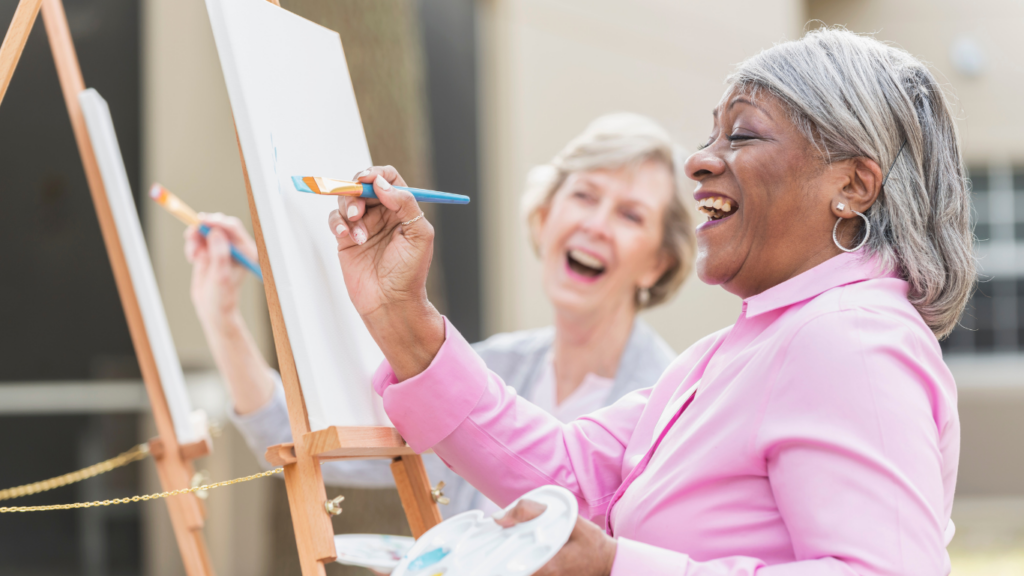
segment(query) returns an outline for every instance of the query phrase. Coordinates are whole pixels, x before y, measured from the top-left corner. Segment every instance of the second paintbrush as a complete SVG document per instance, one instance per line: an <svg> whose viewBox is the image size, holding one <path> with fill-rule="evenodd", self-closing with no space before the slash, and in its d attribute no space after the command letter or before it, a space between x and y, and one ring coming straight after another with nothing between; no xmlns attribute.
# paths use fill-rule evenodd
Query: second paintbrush
<svg viewBox="0 0 1024 576"><path fill-rule="evenodd" d="M324 195L345 196L368 198L377 198L372 184L319 177L311 177L293 176L292 181L295 188L301 192ZM394 188L410 191L418 202L450 204L468 204L470 200L469 196L394 185Z"/></svg>

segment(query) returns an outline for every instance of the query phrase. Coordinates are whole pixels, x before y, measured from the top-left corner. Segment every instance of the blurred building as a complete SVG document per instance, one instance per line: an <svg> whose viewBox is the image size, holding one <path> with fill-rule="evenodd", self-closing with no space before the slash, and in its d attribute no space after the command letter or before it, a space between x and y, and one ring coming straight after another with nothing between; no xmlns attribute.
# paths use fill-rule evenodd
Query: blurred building
<svg viewBox="0 0 1024 576"><path fill-rule="evenodd" d="M397 130L374 151L376 161L419 172L439 189L472 195L471 209L436 212L440 265L431 292L468 337L549 324L552 314L540 287L540 271L519 217L519 195L530 167L548 160L595 116L625 109L653 116L690 150L706 138L725 77L737 63L776 42L798 38L812 20L842 25L903 47L931 64L958 100L960 126L972 182L983 279L960 328L943 346L959 385L963 438L956 517L962 530L955 541L986 541L986 525L1024 544L1024 466L1024 419L1024 286L1024 108L1014 105L1023 91L1024 5L1013 0L730 0L703 2L580 0L374 0L418 9L418 42L423 42L421 100L402 105L420 109L429 157L399 162L408 133ZM5 219L0 234L8 247L41 229L33 257L89 262L76 270L75 284L35 272L29 259L0 255L0 292L24 307L3 312L0 376L0 427L5 437L33 426L44 430L24 454L54 454L44 466L27 457L23 478L0 467L0 478L15 483L67 471L100 454L115 453L151 433L142 396L109 410L102 408L139 391L130 360L132 353L73 146L33 148L5 136L5 174L25 174L18 198L8 186L0 197L0 213L32 210L34 228L16 233L20 218ZM103 0L65 0L87 83L98 88L110 102L135 191L157 179L202 210L248 215L229 104L203 0L165 0L113 3ZM182 571L162 503L149 503L108 521L65 513L56 520L0 519L0 535L35 527L39 534L60 534L77 550L95 546L97 529L136 554L112 550L106 558L76 552L60 562L15 568L29 574L113 574L177 575ZM194 401L216 415L228 408L188 296L189 267L183 256L180 224L146 203L139 206L174 338L196 394ZM207 535L219 575L272 573L275 480L224 490L211 496ZM39 25L0 111L2 132L24 134L32 124L24 116L55 119L71 137ZM736 319L740 300L693 277L674 301L645 315L678 351ZM228 428L204 464L217 480L250 473L258 467L240 438ZM274 353L261 286L253 280L245 288L243 310L268 356ZM284 0L285 6L309 18L337 18L370 5L358 0ZM55 381L106 399L60 413L44 392ZM383 20L368 35L342 35L350 61L362 47L408 29L409 23ZM110 486L90 488L112 496L157 488L151 469L112 479ZM62 363L33 355L53 332L71 353ZM132 31L119 45L103 25L115 16L127 17L117 30ZM58 172L22 162L51 157L64 163ZM15 2L0 2L0 16L10 18ZM85 497L70 491L59 494L61 502ZM0 573L19 574L0 558ZM10 405L15 391L30 400ZM115 66L112 54L132 56ZM120 533L142 534L134 544ZM372 105L359 95L364 116Z"/></svg>

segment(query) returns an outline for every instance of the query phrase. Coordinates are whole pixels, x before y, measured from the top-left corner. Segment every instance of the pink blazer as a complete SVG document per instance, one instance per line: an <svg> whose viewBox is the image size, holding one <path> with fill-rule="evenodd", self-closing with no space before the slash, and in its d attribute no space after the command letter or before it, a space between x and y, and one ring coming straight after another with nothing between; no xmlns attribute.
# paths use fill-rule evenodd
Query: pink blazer
<svg viewBox="0 0 1024 576"><path fill-rule="evenodd" d="M551 483L566 487L578 497L581 514L603 525L619 541L613 575L946 575L951 570L945 547L952 535L951 512L960 446L955 384L942 359L938 342L907 298L908 284L856 254L843 254L745 301L736 325L709 336L688 349L667 369L655 387L632 393L611 406L565 425L518 396L491 373L450 323L442 348L427 371L400 383L385 362L373 381L396 428L417 452L432 448L451 468L503 506L532 488Z"/></svg>

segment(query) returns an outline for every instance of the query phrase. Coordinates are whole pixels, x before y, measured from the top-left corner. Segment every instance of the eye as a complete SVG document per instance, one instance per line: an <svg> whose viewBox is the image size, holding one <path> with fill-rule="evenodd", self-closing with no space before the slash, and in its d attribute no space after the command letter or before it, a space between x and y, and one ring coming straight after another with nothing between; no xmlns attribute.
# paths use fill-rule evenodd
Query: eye
<svg viewBox="0 0 1024 576"><path fill-rule="evenodd" d="M697 152L698 151L702 150L710 146L713 141L713 137L709 137L709 138L706 143L698 144L697 148Z"/></svg>
<svg viewBox="0 0 1024 576"><path fill-rule="evenodd" d="M751 135L741 134L730 134L727 138L730 142L752 140L757 138Z"/></svg>
<svg viewBox="0 0 1024 576"><path fill-rule="evenodd" d="M643 221L642 216L635 212L629 211L624 211L622 214L626 219L634 223L640 224Z"/></svg>
<svg viewBox="0 0 1024 576"><path fill-rule="evenodd" d="M586 202L592 202L594 199L594 195L587 191L581 190L577 190L572 193L572 197Z"/></svg>

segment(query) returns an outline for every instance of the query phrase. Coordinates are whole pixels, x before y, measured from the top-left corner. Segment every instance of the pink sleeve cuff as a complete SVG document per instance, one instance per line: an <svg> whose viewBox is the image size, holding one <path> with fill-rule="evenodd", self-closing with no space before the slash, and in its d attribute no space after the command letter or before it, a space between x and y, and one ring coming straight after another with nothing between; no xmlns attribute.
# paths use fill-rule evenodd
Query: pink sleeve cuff
<svg viewBox="0 0 1024 576"><path fill-rule="evenodd" d="M397 430L416 452L421 453L429 449L452 433L470 414L480 399L487 385L490 374L482 360L449 321L445 317L445 341L428 368L423 372L402 382L398 381L387 360L383 361L373 377L373 389L382 397L385 410Z"/></svg>
<svg viewBox="0 0 1024 576"><path fill-rule="evenodd" d="M611 572L611 576L634 576L640 574L651 576L672 575L683 574L690 560L688 555L682 553L619 537L617 541L617 548L616 555Z"/></svg>

